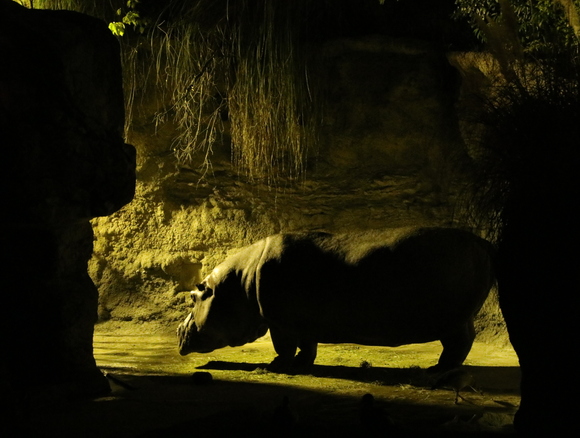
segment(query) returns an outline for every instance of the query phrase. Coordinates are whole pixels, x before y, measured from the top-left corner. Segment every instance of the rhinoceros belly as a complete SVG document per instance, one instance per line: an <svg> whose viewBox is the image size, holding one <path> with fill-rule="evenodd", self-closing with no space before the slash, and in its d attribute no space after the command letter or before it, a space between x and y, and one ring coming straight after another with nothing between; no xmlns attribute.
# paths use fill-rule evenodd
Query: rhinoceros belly
<svg viewBox="0 0 580 438"><path fill-rule="evenodd" d="M366 303L355 303L340 297L334 301L301 300L296 297L280 305L285 309L274 313L273 322L280 327L295 333L298 337L311 339L324 343L352 343L365 345L396 346L412 343L423 343L437 340L456 329L458 325L464 323L471 316L471 312L447 305L442 301L440 296L433 300L402 300L399 296L385 299L369 298Z"/></svg>
<svg viewBox="0 0 580 438"><path fill-rule="evenodd" d="M326 343L351 343L388 346L428 342L440 339L467 323L481 307L491 285L489 255L475 236L456 230L434 229L411 235L390 246L371 244L347 251L343 242L332 237L321 238L321 242L308 240L292 243L286 251L278 253L262 266L259 299L264 316L272 323L299 336Z"/></svg>

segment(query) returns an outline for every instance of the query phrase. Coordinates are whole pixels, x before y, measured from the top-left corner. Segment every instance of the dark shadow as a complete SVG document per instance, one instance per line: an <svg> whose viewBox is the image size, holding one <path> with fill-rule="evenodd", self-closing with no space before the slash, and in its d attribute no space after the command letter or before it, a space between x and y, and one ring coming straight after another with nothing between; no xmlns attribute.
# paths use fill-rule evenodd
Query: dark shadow
<svg viewBox="0 0 580 438"><path fill-rule="evenodd" d="M217 361L210 361L206 364L195 368L200 369L226 370L231 371L249 371L247 372L255 371L258 369L265 369L268 364L264 363L255 363L239 362Z"/></svg>
<svg viewBox="0 0 580 438"><path fill-rule="evenodd" d="M171 425L150 430L136 436L143 438L163 437L220 436L240 435L247 436L308 437L332 436L337 437L378 436L398 437L465 436L494 436L499 434L481 430L475 423L483 414L480 406L468 404L458 406L450 403L445 406L426 404L401 398L388 403L376 402L376 407L384 411L395 422L389 423L383 419L369 423L361 422L361 397L356 395L347 396L291 386L222 380L216 380L211 385L199 387L192 384L189 376L149 376L145 389L150 390L154 388L157 398L166 399L176 395L198 401L192 405L187 417ZM488 413L502 414L513 410L512 406L499 406L485 409ZM179 409L187 409L187 400L181 398ZM508 429L501 432L502 437L512 435ZM288 400L288 406L284 405L283 399Z"/></svg>
<svg viewBox="0 0 580 438"><path fill-rule="evenodd" d="M127 374L126 370L109 368L112 392L109 396L92 400L61 397L53 392L28 394L12 419L11 429L24 432L5 436L81 436L85 438L122 437L156 437L289 436L293 437L424 436L514 436L511 428L490 428L485 417L512 417L516 406L506 404L484 405L480 399L465 392L468 401L455 406L451 392L443 403L434 403L421 387L415 393L426 397L408 397L404 395L386 398L378 387L368 386L364 389L375 396L374 405L380 413L385 412L394 423L394 427L381 416L365 423L361 418L363 392L357 389L348 394L340 394L324 388L310 389L295 385L212 379L209 383L197 384L192 375L157 375ZM355 375L355 380L364 378L359 372L371 371L366 376L404 383L422 369L381 368L361 370L351 367L315 366L313 372L322 377ZM209 362L204 369L241 370L251 369L260 372L256 364L221 362ZM511 373L511 369L499 367L468 367L474 374ZM412 396L414 391L404 391ZM16 401L13 394L9 401Z"/></svg>
<svg viewBox="0 0 580 438"><path fill-rule="evenodd" d="M367 383L372 382L381 385L399 385L406 384L417 387L428 388L432 386L435 377L422 368L417 367L403 368L376 367L372 366L366 367L333 366L325 365L314 365L307 374L321 378L331 378L358 381ZM520 375L519 367L500 367L464 366L474 377L476 387L482 391L497 393L519 393ZM267 364L263 363L232 362L224 361L211 361L206 364L198 367L196 369L211 370L219 370L259 372L266 369Z"/></svg>

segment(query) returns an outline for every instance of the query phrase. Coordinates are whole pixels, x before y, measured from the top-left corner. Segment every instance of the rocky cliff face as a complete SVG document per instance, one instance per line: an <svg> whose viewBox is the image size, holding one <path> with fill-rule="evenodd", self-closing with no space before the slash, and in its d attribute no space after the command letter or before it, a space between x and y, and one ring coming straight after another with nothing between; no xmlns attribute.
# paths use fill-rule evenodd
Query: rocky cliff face
<svg viewBox="0 0 580 438"><path fill-rule="evenodd" d="M92 336L99 293L87 273L87 264L92 252L92 231L89 220L97 216L110 214L131 200L134 192L134 149L122 140L124 109L118 44L102 21L71 12L30 11L11 1L1 0L0 5L0 54L2 61L0 72L0 137L5 165L0 177L5 194L1 233L2 246L6 254L2 268L6 314L2 319L2 333L7 360L2 363L3 376L31 383L82 383L82 391L102 392L109 386L96 367L92 354Z"/></svg>
<svg viewBox="0 0 580 438"><path fill-rule="evenodd" d="M151 120L157 106L141 107L143 115L130 133L130 141L138 149L137 194L131 204L112 216L95 219L93 223L96 239L94 256L90 263L90 272L100 291L99 314L104 327L119 327L123 321L144 322L158 321L166 330L173 330L190 306L188 291L230 252L253 241L278 232L313 230L341 232L422 224L431 225L457 225L455 205L467 181L469 158L462 140L455 107L461 84L458 71L450 65L444 53L425 42L377 36L331 40L315 47L325 85L324 111L318 150L309 157L307 172L300 181L283 180L277 188L270 188L257 181L252 181L232 167L227 142L214 148L208 169L203 167L204 156L198 156L193 164L185 166L177 162L170 150L175 131L169 123L154 129Z"/></svg>

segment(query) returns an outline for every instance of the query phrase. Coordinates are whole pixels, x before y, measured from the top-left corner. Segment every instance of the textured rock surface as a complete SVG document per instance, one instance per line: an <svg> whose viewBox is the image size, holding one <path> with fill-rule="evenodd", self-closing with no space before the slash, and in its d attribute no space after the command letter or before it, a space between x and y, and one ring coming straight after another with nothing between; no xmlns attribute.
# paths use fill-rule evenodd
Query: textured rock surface
<svg viewBox="0 0 580 438"><path fill-rule="evenodd" d="M8 311L1 322L5 356L11 359L2 363L3 376L19 383L45 384L82 382L82 392L101 392L109 387L97 369L92 354L92 336L97 307L98 292L87 273L87 262L92 252L91 218L112 213L131 200L134 190L134 149L122 140L124 110L118 45L103 22L72 12L30 11L10 1L2 0L0 4L0 56L3 61L0 71L0 137L5 165L0 177L4 191L4 211L0 238L6 257L2 265L4 300Z"/></svg>
<svg viewBox="0 0 580 438"><path fill-rule="evenodd" d="M327 41L316 48L325 78L327 93L318 154L310 156L308 172L301 181L283 181L278 189L272 189L248 179L231 167L228 145L214 147L209 170L202 167L204 156L199 156L196 163L186 167L176 162L171 152L171 143L175 133L169 123L154 129L150 121L157 108L154 104L140 108L142 115L130 133L130 141L138 150L137 193L133 202L114 215L92 221L96 236L94 256L90 263L90 272L100 291L99 314L104 327L119 327L124 321L160 323L161 330L173 331L191 304L186 292L232 251L273 233L303 230L341 232L421 224L432 225L457 224L454 216L457 198L465 184L469 159L460 135L455 106L460 87L459 74L448 62L444 53L424 42L376 36ZM496 317L497 303L491 302L485 313L493 319L493 334L505 338L501 316Z"/></svg>

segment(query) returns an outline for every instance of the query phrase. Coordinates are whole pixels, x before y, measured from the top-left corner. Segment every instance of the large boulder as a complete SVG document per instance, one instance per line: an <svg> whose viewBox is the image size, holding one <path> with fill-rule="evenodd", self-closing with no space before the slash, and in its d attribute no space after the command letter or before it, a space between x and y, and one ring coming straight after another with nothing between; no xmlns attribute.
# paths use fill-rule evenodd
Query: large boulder
<svg viewBox="0 0 580 438"><path fill-rule="evenodd" d="M64 384L83 393L98 393L108 390L108 383L96 367L92 352L93 325L97 315L97 290L87 273L87 262L92 253L93 236L89 219L112 213L133 199L135 179L135 150L123 141L124 111L119 46L104 22L73 12L28 10L9 0L0 0L0 54L3 64L0 74L0 137L4 166L0 179L4 192L4 213L1 218L0 239L4 254L2 266L3 296L6 311L1 326L4 346L3 377L19 384Z"/></svg>

